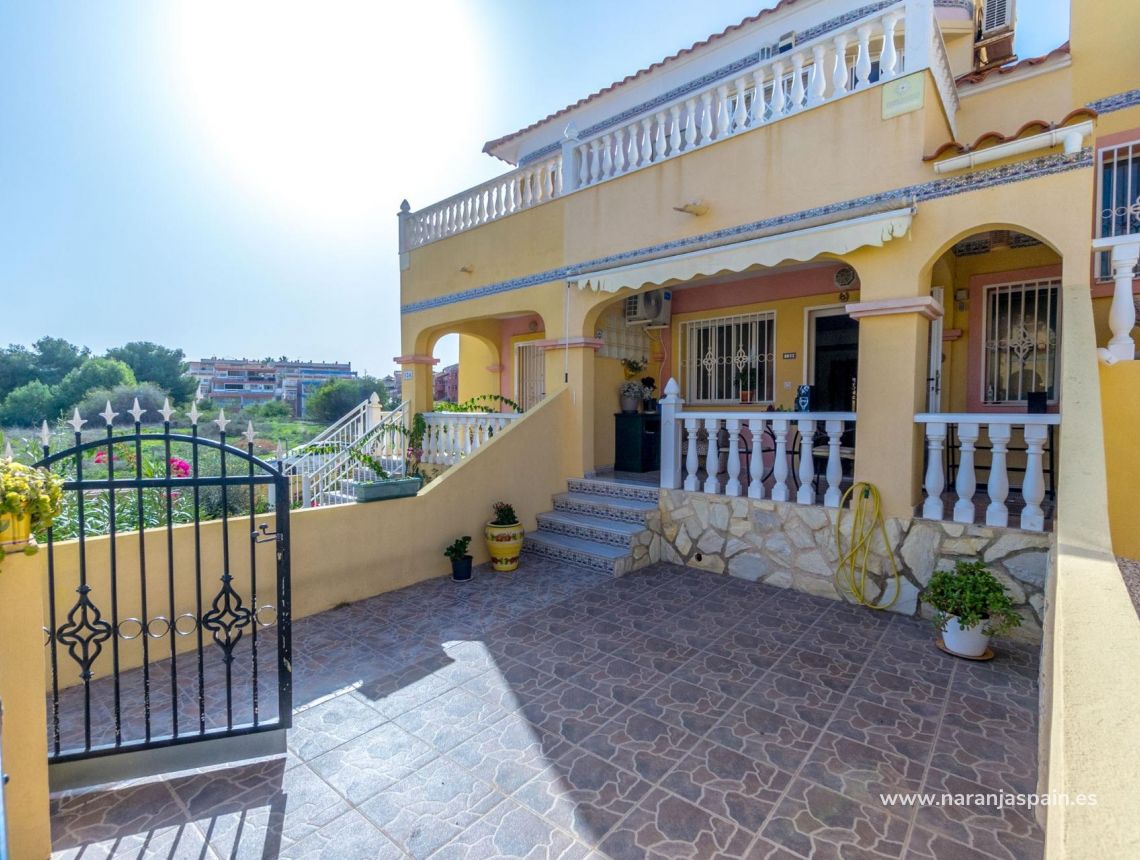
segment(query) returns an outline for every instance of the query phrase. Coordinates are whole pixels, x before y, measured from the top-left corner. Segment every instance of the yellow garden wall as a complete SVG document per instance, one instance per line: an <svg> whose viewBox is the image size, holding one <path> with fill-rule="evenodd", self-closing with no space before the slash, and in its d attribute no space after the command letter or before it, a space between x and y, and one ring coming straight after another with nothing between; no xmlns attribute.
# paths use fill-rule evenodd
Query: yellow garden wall
<svg viewBox="0 0 1140 860"><path fill-rule="evenodd" d="M1140 426L1140 362L1123 362L1114 366L1100 366L1101 411L1103 418L1108 495L1108 509L1113 551L1118 555L1133 559L1140 559L1140 516L1136 504L1136 493L1140 483L1140 459L1137 448L1137 430Z"/></svg>

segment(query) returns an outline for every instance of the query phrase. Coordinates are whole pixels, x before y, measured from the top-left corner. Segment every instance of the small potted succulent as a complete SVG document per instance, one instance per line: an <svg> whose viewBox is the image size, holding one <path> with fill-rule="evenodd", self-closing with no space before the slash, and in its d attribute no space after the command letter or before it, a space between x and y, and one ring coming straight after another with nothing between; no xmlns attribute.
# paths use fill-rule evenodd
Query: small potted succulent
<svg viewBox="0 0 1140 860"><path fill-rule="evenodd" d="M943 635L943 644L948 651L963 657L976 658L985 656L990 636L1000 635L1021 624L1021 618L1003 585L982 562L958 560L952 570L935 572L924 592L922 600L936 610L933 621Z"/></svg>
<svg viewBox="0 0 1140 860"><path fill-rule="evenodd" d="M621 407L621 411L625 413L637 413L642 402L645 396L645 391L641 382L634 380L629 380L621 384L619 391Z"/></svg>
<svg viewBox="0 0 1140 860"><path fill-rule="evenodd" d="M752 403L756 398L758 383L758 373L757 369L754 365L748 364L738 370L736 377L740 394L740 403Z"/></svg>
<svg viewBox="0 0 1140 860"><path fill-rule="evenodd" d="M30 541L33 533L50 527L61 509L62 489L62 479L45 469L28 466L9 459L0 459L0 561L6 552L17 551L35 551Z"/></svg>
<svg viewBox="0 0 1140 860"><path fill-rule="evenodd" d="M498 572L509 572L518 568L519 558L525 533L512 506L505 502L497 502L492 506L496 517L485 526L485 538L493 569Z"/></svg>
<svg viewBox="0 0 1140 860"><path fill-rule="evenodd" d="M452 542L444 551L444 555L450 559L452 568L452 580L459 582L469 581L472 576L472 557L468 552L468 547L472 538L468 536L463 536Z"/></svg>
<svg viewBox="0 0 1140 860"><path fill-rule="evenodd" d="M648 413L654 413L657 409L657 400L653 395L656 388L656 382L654 377L647 376L640 379L643 388L644 410Z"/></svg>

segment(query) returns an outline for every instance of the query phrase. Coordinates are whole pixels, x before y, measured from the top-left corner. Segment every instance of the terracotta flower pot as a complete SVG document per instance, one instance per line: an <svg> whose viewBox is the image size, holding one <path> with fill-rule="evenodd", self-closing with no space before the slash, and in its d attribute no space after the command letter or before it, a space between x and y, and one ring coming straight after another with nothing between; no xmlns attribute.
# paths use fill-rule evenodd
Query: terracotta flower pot
<svg viewBox="0 0 1140 860"><path fill-rule="evenodd" d="M0 546L5 552L22 551L29 543L31 538L30 521L30 515L26 513L20 515L0 514Z"/></svg>
<svg viewBox="0 0 1140 860"><path fill-rule="evenodd" d="M520 553L525 533L520 523L516 523L509 525L495 525L489 522L485 528L485 538L493 569L498 572L507 572L515 570L518 566Z"/></svg>

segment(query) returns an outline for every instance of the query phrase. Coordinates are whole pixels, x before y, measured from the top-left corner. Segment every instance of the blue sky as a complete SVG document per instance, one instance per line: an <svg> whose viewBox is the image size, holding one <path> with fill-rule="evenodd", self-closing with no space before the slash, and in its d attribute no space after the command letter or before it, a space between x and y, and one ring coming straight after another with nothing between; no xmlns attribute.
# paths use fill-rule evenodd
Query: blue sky
<svg viewBox="0 0 1140 860"><path fill-rule="evenodd" d="M504 171L504 165L481 153L481 146L771 4L756 0L579 0L575 3L508 0L436 0L430 3L358 2L195 2L0 0L0 345L58 335L100 350L139 338L184 348L190 358L214 354L351 360L356 368L385 375L399 346L396 210L405 196L416 209ZM1020 0L1018 52L1024 57L1044 52L1068 38L1068 0ZM453 360L454 344L442 344L436 355Z"/></svg>

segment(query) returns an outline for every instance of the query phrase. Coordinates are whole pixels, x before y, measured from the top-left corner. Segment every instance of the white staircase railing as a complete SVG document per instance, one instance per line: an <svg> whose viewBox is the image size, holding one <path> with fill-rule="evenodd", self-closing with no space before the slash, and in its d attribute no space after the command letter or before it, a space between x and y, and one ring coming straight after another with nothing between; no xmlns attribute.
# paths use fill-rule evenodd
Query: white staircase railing
<svg viewBox="0 0 1140 860"><path fill-rule="evenodd" d="M466 413L434 412L423 414L426 425L423 442L422 463L445 466L454 465L474 452L521 415L513 413L470 412Z"/></svg>
<svg viewBox="0 0 1140 860"><path fill-rule="evenodd" d="M283 463L283 470L289 479L291 505L316 506L352 501L352 485L357 482L377 479L381 476L357 457L357 453L366 454L381 462L389 475L403 475L408 423L408 405L406 401L392 410L384 410L377 395L373 394L308 443L292 450Z"/></svg>

